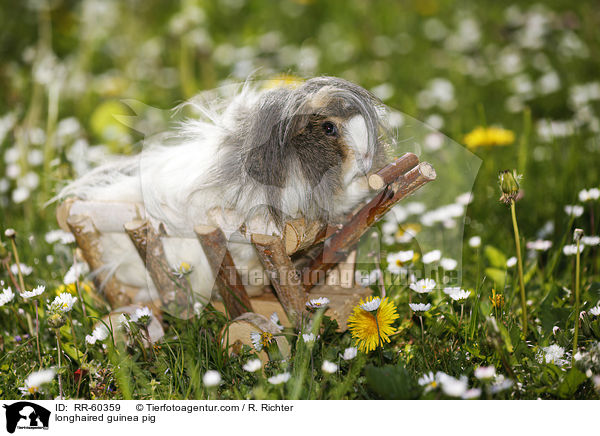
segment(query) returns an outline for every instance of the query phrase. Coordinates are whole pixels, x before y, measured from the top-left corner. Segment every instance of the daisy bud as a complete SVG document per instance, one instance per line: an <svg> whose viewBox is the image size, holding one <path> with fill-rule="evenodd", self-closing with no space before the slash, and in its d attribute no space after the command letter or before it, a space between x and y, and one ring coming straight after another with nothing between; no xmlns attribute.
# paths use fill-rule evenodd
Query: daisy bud
<svg viewBox="0 0 600 436"><path fill-rule="evenodd" d="M52 328L56 328L57 329L63 326L66 322L66 318L63 313L58 312L54 312L48 317L47 321L48 325Z"/></svg>
<svg viewBox="0 0 600 436"><path fill-rule="evenodd" d="M6 237L11 239L15 237L16 233L14 229L10 228L9 228L5 230L5 235Z"/></svg>
<svg viewBox="0 0 600 436"><path fill-rule="evenodd" d="M577 228L574 230L573 239L575 242L579 242L582 238L584 233L582 229Z"/></svg>

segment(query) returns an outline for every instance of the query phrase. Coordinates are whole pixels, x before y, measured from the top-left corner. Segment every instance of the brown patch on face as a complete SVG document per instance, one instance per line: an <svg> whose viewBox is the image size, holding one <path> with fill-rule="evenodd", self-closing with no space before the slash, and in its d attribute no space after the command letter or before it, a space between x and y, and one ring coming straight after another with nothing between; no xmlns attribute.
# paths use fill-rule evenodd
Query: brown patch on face
<svg viewBox="0 0 600 436"><path fill-rule="evenodd" d="M343 167L348 159L350 150L342 139L339 130L343 119L338 117L326 117L316 114L309 116L304 126L295 134L290 143L298 158L305 177L311 186L321 183L325 177L333 182L339 182L343 174ZM333 123L337 130L337 135L326 135L324 124L328 122Z"/></svg>

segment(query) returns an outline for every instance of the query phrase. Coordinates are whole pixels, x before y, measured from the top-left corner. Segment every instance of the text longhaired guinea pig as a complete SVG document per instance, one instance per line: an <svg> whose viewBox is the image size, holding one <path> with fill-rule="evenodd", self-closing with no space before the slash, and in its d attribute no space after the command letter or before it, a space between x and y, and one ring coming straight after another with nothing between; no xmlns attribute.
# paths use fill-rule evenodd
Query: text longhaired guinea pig
<svg viewBox="0 0 600 436"><path fill-rule="evenodd" d="M169 237L162 240L169 265L191 264L189 279L195 294L204 302L210 300L214 279L207 260L193 233L193 226L209 222L208 212L220 208L234 211L244 220L259 219L264 223L265 232L279 234L285 221L291 218L303 217L308 220L336 220L357 206L368 194L367 174L385 165L385 152L381 137L384 127L385 106L364 88L338 78L316 77L295 88L260 89L247 84L217 111L207 107L196 107L205 116L184 121L157 144L150 145L140 154L103 165L64 188L58 197L63 198L72 196L86 200L142 203L149 220L162 223ZM158 295L126 234L110 233L101 236L103 261L121 282L144 289L137 298L138 303L154 299ZM261 268L253 247L229 234L231 255L243 276ZM251 296L262 288L261 283L246 288Z"/></svg>

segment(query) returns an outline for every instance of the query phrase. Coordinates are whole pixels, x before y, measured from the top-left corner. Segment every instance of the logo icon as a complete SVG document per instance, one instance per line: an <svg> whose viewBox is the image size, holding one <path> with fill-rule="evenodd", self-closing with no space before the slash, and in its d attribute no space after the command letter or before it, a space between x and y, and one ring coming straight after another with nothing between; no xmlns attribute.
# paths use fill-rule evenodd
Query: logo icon
<svg viewBox="0 0 600 436"><path fill-rule="evenodd" d="M9 433L14 433L17 428L22 429L48 429L50 416L51 412L45 408L32 402L22 401L7 405L2 405L6 410L6 428Z"/></svg>

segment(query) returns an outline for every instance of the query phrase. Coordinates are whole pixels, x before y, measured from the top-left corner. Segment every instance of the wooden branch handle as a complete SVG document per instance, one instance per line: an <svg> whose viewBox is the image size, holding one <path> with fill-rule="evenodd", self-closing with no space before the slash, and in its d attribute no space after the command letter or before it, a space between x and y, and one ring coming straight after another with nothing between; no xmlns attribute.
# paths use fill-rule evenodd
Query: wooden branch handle
<svg viewBox="0 0 600 436"><path fill-rule="evenodd" d="M282 236L287 255L289 255L307 248L323 240L326 236L326 226L319 221L307 223L303 217L286 222L285 224Z"/></svg>
<svg viewBox="0 0 600 436"><path fill-rule="evenodd" d="M251 234L251 240L257 250L259 258L268 274L276 293L290 320L293 325L298 325L301 320L301 314L305 310L306 296L300 281L300 275L294 267L290 258L287 254L282 240L276 236L257 234Z"/></svg>
<svg viewBox="0 0 600 436"><path fill-rule="evenodd" d="M134 220L124 225L124 229L130 238L144 263L149 274L153 282L157 289L163 303L169 311L176 312L177 316L187 319L194 316L193 307L193 303L189 300L192 293L188 280L182 276L177 276L168 264L160 237L147 220Z"/></svg>
<svg viewBox="0 0 600 436"><path fill-rule="evenodd" d="M100 240L100 234L95 227L91 218L86 215L70 215L65 220L66 225L73 234L86 262L89 264L91 270L96 272L94 280L98 289L102 289L108 301L112 307L119 307L127 305L132 301L130 295L134 295L140 290L121 284L114 276L108 276L102 258L102 252Z"/></svg>
<svg viewBox="0 0 600 436"><path fill-rule="evenodd" d="M393 182L410 170L419 164L419 158L413 153L406 153L377 172L369 176L368 181L370 187L375 190L380 190L385 186Z"/></svg>
<svg viewBox="0 0 600 436"><path fill-rule="evenodd" d="M391 184L378 194L366 205L350 218L350 220L325 242L323 249L303 273L303 281L306 291L313 287L313 278L319 276L319 272L326 272L346 257L348 250L354 246L368 229L388 212L393 205L415 191L423 185L435 179L437 174L430 164L422 162Z"/></svg>
<svg viewBox="0 0 600 436"><path fill-rule="evenodd" d="M214 275L217 287L229 314L229 318L233 319L245 313L253 311L250 299L243 284L232 257L227 247L227 241L224 234L221 229L211 226L200 225L193 228L207 258Z"/></svg>

